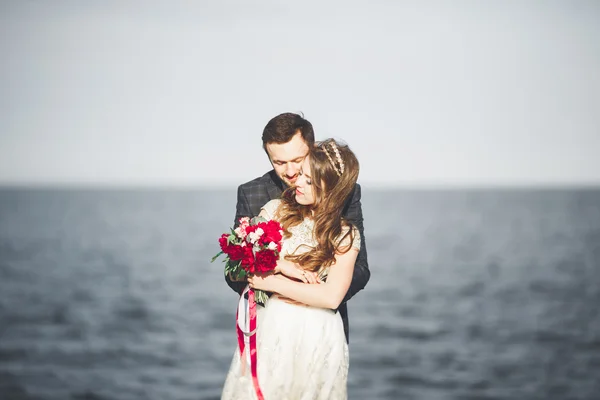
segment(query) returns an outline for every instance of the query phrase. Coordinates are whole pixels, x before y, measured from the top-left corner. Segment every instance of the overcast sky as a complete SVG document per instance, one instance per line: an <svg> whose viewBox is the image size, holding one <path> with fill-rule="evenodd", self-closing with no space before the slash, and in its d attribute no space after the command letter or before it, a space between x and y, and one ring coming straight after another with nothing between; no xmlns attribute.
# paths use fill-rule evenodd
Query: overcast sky
<svg viewBox="0 0 600 400"><path fill-rule="evenodd" d="M301 111L313 123L318 139L333 137L346 141L360 158L362 184L393 185L600 184L600 2L596 1L285 1L32 1L0 1L0 183L46 183L208 185L234 186L264 173L271 167L261 147L261 131L270 118L282 112Z"/></svg>

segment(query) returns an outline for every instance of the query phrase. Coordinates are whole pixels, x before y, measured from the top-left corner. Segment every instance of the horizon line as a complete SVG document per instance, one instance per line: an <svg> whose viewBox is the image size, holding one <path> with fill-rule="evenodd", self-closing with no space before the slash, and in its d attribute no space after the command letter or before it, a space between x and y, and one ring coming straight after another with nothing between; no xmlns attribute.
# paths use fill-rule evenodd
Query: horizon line
<svg viewBox="0 0 600 400"><path fill-rule="evenodd" d="M77 190L198 190L235 190L245 182L226 184L219 184L207 182L201 183L185 183L115 182L0 182L0 190L13 189L29 189L34 190L38 189ZM434 190L438 189L457 190L529 189L557 190L566 189L600 189L600 182L505 182L489 183L475 182L471 183L461 182L425 182L421 183L409 182L386 183L378 182L358 182L362 188L370 190L391 190L395 189L402 190Z"/></svg>

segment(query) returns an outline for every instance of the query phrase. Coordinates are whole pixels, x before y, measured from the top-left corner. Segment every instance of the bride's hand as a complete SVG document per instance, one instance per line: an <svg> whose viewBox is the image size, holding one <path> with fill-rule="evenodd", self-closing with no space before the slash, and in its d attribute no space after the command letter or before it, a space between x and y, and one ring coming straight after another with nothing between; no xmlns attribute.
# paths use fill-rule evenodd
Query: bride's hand
<svg viewBox="0 0 600 400"><path fill-rule="evenodd" d="M254 275L252 274L248 275L247 280L250 288L260 290L273 292L273 285L276 280L282 278L270 273L268 274Z"/></svg>
<svg viewBox="0 0 600 400"><path fill-rule="evenodd" d="M280 273L286 277L299 280L305 283L319 283L316 273L302 269L294 263L290 261L283 259L277 260L277 266L275 270L276 273Z"/></svg>

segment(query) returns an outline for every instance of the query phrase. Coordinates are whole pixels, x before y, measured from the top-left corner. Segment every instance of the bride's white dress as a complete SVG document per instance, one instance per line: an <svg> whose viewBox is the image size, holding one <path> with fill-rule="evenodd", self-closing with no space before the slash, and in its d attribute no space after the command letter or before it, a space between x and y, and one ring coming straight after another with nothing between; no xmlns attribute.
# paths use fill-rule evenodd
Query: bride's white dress
<svg viewBox="0 0 600 400"><path fill-rule="evenodd" d="M349 361L349 355L342 322L340 315L332 310L291 304L285 302L272 295L265 307L257 306L257 375L265 400L326 400L347 399L347 380ZM245 367L243 375L239 348L236 349L223 389L221 400L257 399L249 366ZM281 255L299 253L307 249L303 244L314 246L313 231L313 220L306 219L301 224L291 228L292 237L283 241ZM271 220L281 200L271 200L263 208ZM352 247L360 250L360 236L356 230ZM232 329L232 340L236 331Z"/></svg>

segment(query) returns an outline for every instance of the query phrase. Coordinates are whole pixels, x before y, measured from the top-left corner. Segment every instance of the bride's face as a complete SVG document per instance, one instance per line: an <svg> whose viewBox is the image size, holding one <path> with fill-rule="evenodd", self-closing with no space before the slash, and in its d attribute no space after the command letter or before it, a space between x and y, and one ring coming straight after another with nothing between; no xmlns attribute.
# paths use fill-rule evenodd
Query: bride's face
<svg viewBox="0 0 600 400"><path fill-rule="evenodd" d="M314 204L315 199L313 189L310 166L309 157L307 156L303 161L295 183L296 187L295 198L298 203L302 205L309 205Z"/></svg>

